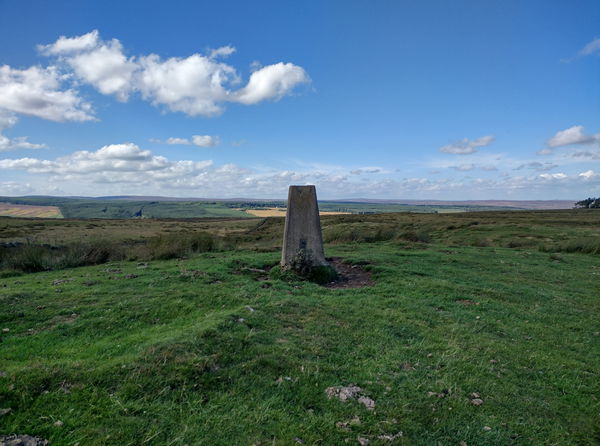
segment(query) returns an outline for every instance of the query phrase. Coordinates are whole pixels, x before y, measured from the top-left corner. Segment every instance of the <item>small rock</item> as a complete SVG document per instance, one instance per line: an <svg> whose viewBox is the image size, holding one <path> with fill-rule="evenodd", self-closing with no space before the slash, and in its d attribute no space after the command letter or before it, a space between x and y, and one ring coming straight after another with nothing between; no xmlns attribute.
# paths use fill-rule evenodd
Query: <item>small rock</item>
<svg viewBox="0 0 600 446"><path fill-rule="evenodd" d="M342 401L345 401L349 399L353 399L357 397L362 391L360 387L353 385L348 386L334 386L330 387L325 390L326 393L329 398L336 397Z"/></svg>
<svg viewBox="0 0 600 446"><path fill-rule="evenodd" d="M3 328L2 331L3 333L7 333L11 331L10 330L9 328Z"/></svg>
<svg viewBox="0 0 600 446"><path fill-rule="evenodd" d="M52 424L57 427L61 427L65 424L60 420L58 420Z"/></svg>
<svg viewBox="0 0 600 446"><path fill-rule="evenodd" d="M362 446L365 446L369 444L370 442L370 440L366 438L362 437L358 437L357 439L359 444Z"/></svg>
<svg viewBox="0 0 600 446"><path fill-rule="evenodd" d="M359 403L364 405L368 410L374 410L375 406L375 401L369 397L361 396L358 400Z"/></svg>
<svg viewBox="0 0 600 446"><path fill-rule="evenodd" d="M251 312L251 313L256 311L255 309L249 306L246 306L245 309L250 312Z"/></svg>
<svg viewBox="0 0 600 446"><path fill-rule="evenodd" d="M304 440L300 439L302 438L296 437L295 436L294 440L296 443L303 444L305 443Z"/></svg>
<svg viewBox="0 0 600 446"><path fill-rule="evenodd" d="M483 428L483 432L484 431L488 432L492 430L493 429L489 426L484 426Z"/></svg>
<svg viewBox="0 0 600 446"><path fill-rule="evenodd" d="M459 446L468 446L466 442L464 441L460 441Z"/></svg>
<svg viewBox="0 0 600 446"><path fill-rule="evenodd" d="M403 432L401 431L400 431L395 434L391 435L392 434L383 434L378 436L378 439L389 441L393 441L403 436Z"/></svg>
<svg viewBox="0 0 600 446"><path fill-rule="evenodd" d="M476 392L474 392L470 394L471 398L480 398L480 394Z"/></svg>
<svg viewBox="0 0 600 446"><path fill-rule="evenodd" d="M13 410L10 408L0 408L0 416L6 415L10 413Z"/></svg>
<svg viewBox="0 0 600 446"><path fill-rule="evenodd" d="M44 446L48 445L48 440L43 439L38 437L34 437L27 435L7 435L9 436L0 435L0 445L5 446Z"/></svg>
<svg viewBox="0 0 600 446"><path fill-rule="evenodd" d="M429 358L433 357L433 354L432 353L428 353L427 356Z"/></svg>
<svg viewBox="0 0 600 446"><path fill-rule="evenodd" d="M476 405L474 406L479 406L483 404L483 400L478 398L476 398L471 400L471 404Z"/></svg>

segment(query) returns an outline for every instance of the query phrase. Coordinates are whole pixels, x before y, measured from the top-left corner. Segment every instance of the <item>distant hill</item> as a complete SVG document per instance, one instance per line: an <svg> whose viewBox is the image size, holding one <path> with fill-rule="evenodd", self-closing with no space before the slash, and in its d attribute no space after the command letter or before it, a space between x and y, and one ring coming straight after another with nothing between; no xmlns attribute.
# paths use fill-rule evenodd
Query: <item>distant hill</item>
<svg viewBox="0 0 600 446"><path fill-rule="evenodd" d="M569 200L426 200L404 199L384 199L354 198L352 199L320 200L325 203L359 203L382 204L395 204L417 206L436 206L491 207L539 210L546 209L572 209L577 199ZM260 202L269 203L285 201L285 198L276 199L250 198L241 197L235 198L213 198L145 196L124 195L120 196L85 197L81 196L67 197L37 196L15 197L0 197L0 201L6 201L5 198L16 199L20 198L24 199L61 200L68 199L107 201L117 200L126 201L150 201L199 202Z"/></svg>
<svg viewBox="0 0 600 446"><path fill-rule="evenodd" d="M24 197L0 197L0 203L12 204L12 207L6 206L5 212L0 211L0 215L15 216L15 206L22 206L18 212L23 212L26 206L35 207L41 212L42 207L53 207L56 216L67 218L92 218L115 219L144 218L250 218L254 217L245 211L272 208L285 208L286 200L241 198L222 199L208 198L186 198L151 196L58 197L48 196L26 196ZM319 204L320 210L326 212L361 214L371 214L395 212L445 213L502 210L533 210L570 209L574 207L575 200L531 200L527 201L511 200L471 200L463 201L379 199L344 199L340 200L321 200ZM46 216L41 214L32 216Z"/></svg>

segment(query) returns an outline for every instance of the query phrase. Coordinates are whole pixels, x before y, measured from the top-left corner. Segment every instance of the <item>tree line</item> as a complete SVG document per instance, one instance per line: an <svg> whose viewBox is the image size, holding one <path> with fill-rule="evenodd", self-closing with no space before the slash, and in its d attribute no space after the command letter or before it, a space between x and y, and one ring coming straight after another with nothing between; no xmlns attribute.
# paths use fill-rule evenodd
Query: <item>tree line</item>
<svg viewBox="0 0 600 446"><path fill-rule="evenodd" d="M588 198L575 203L575 207L580 208L600 208L600 198Z"/></svg>

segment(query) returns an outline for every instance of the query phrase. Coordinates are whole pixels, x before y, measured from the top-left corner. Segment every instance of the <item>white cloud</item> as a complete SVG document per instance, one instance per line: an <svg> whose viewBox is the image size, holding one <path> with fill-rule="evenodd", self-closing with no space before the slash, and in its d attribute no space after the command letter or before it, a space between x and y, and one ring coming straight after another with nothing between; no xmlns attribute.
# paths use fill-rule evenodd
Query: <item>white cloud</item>
<svg viewBox="0 0 600 446"><path fill-rule="evenodd" d="M127 58L123 53L121 44L118 40L114 39L111 41L100 45L89 51L85 51L67 58L67 62L74 71L77 77L83 81L94 86L99 92L105 95L109 95L114 94L119 101L126 102L134 86L132 83L132 77L137 67L132 58Z"/></svg>
<svg viewBox="0 0 600 446"><path fill-rule="evenodd" d="M175 145L195 145L199 147L212 147L216 146L220 144L220 139L218 136L204 135L193 135L191 139L176 137L169 137L166 141L162 141L157 139L151 139L151 142L162 144Z"/></svg>
<svg viewBox="0 0 600 446"><path fill-rule="evenodd" d="M79 97L77 92L71 89L61 90L61 84L66 80L66 76L60 75L56 67L52 66L44 68L33 66L24 70L14 69L7 65L2 65L0 69L0 109L4 109L14 113L19 113L55 121L86 121L94 119L91 105L85 102Z"/></svg>
<svg viewBox="0 0 600 446"><path fill-rule="evenodd" d="M587 180L595 177L596 177L600 176L592 170L588 170L579 174L580 177L582 177Z"/></svg>
<svg viewBox="0 0 600 446"><path fill-rule="evenodd" d="M171 137L167 139L165 143L169 145L190 145L191 143L188 139L175 137Z"/></svg>
<svg viewBox="0 0 600 446"><path fill-rule="evenodd" d="M464 138L461 140L451 144L443 146L439 149L440 152L463 155L470 154L477 152L477 148L486 146L490 144L495 140L494 136L489 135L483 136L472 141L467 138Z"/></svg>
<svg viewBox="0 0 600 446"><path fill-rule="evenodd" d="M553 179L560 180L567 178L567 175L563 173L546 173L538 175L541 177L541 178L549 180L555 180Z"/></svg>
<svg viewBox="0 0 600 446"><path fill-rule="evenodd" d="M36 144L28 142L26 137L16 137L11 139L1 133L5 130L14 126L18 119L14 114L0 109L0 152L2 152L20 149L38 149L45 148L46 144Z"/></svg>
<svg viewBox="0 0 600 446"><path fill-rule="evenodd" d="M94 30L86 34L80 36L69 38L65 36L60 36L55 43L47 45L38 45L38 50L44 54L53 55L62 55L85 50L89 50L97 46L99 34L97 30Z"/></svg>
<svg viewBox="0 0 600 446"><path fill-rule="evenodd" d="M200 115L207 116L216 116L224 111L220 104L227 100L228 92L224 85L240 82L235 70L229 66L198 54L195 54L186 58L172 58L162 61L158 55L152 55L141 58L139 64L141 68L136 77L137 87L141 92L143 97L156 106L164 105L171 111L180 111L192 116Z"/></svg>
<svg viewBox="0 0 600 446"><path fill-rule="evenodd" d="M139 181L143 182L149 179L172 179L182 175L188 175L200 172L212 164L212 161L170 161L165 157L153 155L150 151L141 149L133 143L107 145L96 151L77 151L67 156L58 158L54 160L44 160L32 158L8 159L0 160L0 168L25 170L31 173L59 175L62 180L77 179L81 181L105 181L116 182Z"/></svg>
<svg viewBox="0 0 600 446"><path fill-rule="evenodd" d="M597 52L600 52L600 38L596 38L590 42L583 47L578 53L578 56L582 57L590 55Z"/></svg>
<svg viewBox="0 0 600 446"><path fill-rule="evenodd" d="M219 144L220 142L219 138L214 136L206 135L193 135L192 138L192 144L193 144L199 147L213 147Z"/></svg>
<svg viewBox="0 0 600 446"><path fill-rule="evenodd" d="M237 50L233 47L229 46L225 46L215 49L211 50L210 55L209 57L212 59L220 57L226 57L234 53Z"/></svg>
<svg viewBox="0 0 600 446"><path fill-rule="evenodd" d="M583 144L588 144L593 142L600 138L600 135L584 135L584 127L580 125L576 125L564 130L558 132L551 138L547 142L548 147L555 148L568 145ZM549 154L547 152L542 154Z"/></svg>
<svg viewBox="0 0 600 446"><path fill-rule="evenodd" d="M253 72L247 85L233 94L234 101L246 104L254 104L266 100L278 100L289 93L299 84L311 81L304 69L291 63L280 63L266 66Z"/></svg>
<svg viewBox="0 0 600 446"><path fill-rule="evenodd" d="M102 94L116 96L119 101L127 101L132 93L139 92L144 99L169 111L182 112L191 116L216 116L223 112L225 103L234 102L250 105L267 100L277 100L291 93L297 85L311 81L304 69L291 63L278 63L266 66L253 72L246 86L235 89L241 82L241 77L234 67L215 60L231 55L236 49L230 45L212 50L207 57L197 53L187 57L172 57L164 60L156 54L143 55L138 57L126 57L120 40L102 41L97 30L81 36L71 37L62 36L53 44L38 46L43 54L57 57L59 63L72 70L78 80L93 86Z"/></svg>

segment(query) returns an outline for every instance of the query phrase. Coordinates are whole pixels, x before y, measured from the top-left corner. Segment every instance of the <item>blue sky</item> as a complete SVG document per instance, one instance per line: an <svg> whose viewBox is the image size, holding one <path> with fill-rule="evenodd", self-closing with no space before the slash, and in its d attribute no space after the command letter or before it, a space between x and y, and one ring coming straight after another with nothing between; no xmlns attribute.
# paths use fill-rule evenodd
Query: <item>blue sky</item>
<svg viewBox="0 0 600 446"><path fill-rule="evenodd" d="M577 199L600 194L600 3L596 1L318 1L310 2L56 1L0 0L0 195L161 195L168 196L285 198L289 184L316 184L320 198L475 199Z"/></svg>

